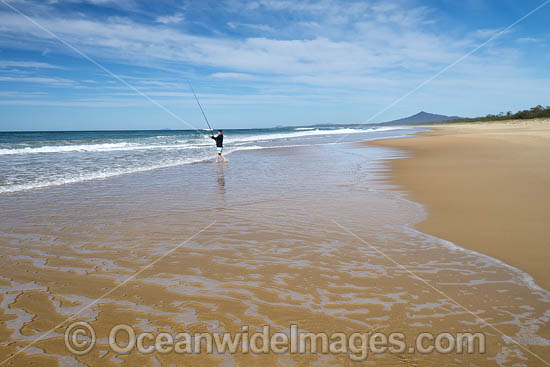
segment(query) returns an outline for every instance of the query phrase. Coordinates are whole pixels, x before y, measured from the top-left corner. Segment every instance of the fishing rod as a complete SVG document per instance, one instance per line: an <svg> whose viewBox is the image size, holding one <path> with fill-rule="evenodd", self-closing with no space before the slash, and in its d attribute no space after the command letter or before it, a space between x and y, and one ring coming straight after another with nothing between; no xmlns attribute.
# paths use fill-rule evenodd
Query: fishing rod
<svg viewBox="0 0 550 367"><path fill-rule="evenodd" d="M190 82L188 82L197 103L207 124L209 128L211 131L212 137L214 134L213 129L212 129L206 116L201 105L197 96Z"/></svg>

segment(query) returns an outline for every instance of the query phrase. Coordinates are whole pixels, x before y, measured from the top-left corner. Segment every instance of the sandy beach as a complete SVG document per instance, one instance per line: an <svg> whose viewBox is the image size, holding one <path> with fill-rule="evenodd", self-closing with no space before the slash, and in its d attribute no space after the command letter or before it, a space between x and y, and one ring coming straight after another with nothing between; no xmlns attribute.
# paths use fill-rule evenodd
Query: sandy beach
<svg viewBox="0 0 550 367"><path fill-rule="evenodd" d="M0 367L550 367L550 67L550 0L516 1L285 0L171 1L123 0L0 0L0 217Z"/></svg>
<svg viewBox="0 0 550 367"><path fill-rule="evenodd" d="M406 190L389 182L393 170L417 159L399 159L411 155L407 150L354 142L240 151L230 155L231 164L202 163L182 165L90 181L0 195L0 361L12 366L94 366L117 365L168 366L185 364L195 366L334 366L363 365L480 366L537 365L550 358L548 322L549 293L532 287L523 272L413 228L425 215L423 196L410 201ZM353 362L348 353L221 353L116 353L109 344L109 331L122 322L141 332L174 334L178 332L238 333L244 325L255 331L266 325L281 333L296 323L302 332L351 335L355 333L402 333L410 349L397 353L369 353L365 361ZM421 353L414 349L417 335L424 333L484 333L486 352ZM96 331L97 342L89 352L80 356L68 350L63 337L73 321L85 322Z"/></svg>
<svg viewBox="0 0 550 367"><path fill-rule="evenodd" d="M550 290L550 273L547 268L550 255L550 130L550 120L532 120L479 123L438 125L421 137L378 141L374 145L401 148L414 153L410 159L394 160L392 164L394 182L409 189L411 199L426 204L430 215L416 226L419 230L498 259L523 270L533 276L538 285Z"/></svg>

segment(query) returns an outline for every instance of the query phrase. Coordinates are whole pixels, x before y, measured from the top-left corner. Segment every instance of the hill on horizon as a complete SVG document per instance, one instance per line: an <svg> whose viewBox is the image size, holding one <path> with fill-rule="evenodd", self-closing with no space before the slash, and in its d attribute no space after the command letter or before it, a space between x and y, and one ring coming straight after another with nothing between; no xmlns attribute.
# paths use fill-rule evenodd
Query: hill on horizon
<svg viewBox="0 0 550 367"><path fill-rule="evenodd" d="M424 111L422 111L414 115L404 118L390 121L386 122L380 123L380 125L400 125L415 124L436 122L443 121L448 121L452 120L461 119L461 117L455 116L449 116L429 113Z"/></svg>

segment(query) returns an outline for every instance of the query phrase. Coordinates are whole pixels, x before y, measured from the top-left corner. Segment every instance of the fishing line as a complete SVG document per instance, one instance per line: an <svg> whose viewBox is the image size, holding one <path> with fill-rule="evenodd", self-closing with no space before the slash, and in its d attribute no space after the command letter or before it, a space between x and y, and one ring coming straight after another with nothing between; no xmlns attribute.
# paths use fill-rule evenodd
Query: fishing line
<svg viewBox="0 0 550 367"><path fill-rule="evenodd" d="M213 129L212 129L206 116L203 109L195 92L190 82L188 82L189 85L192 91L196 101L208 126L211 131L212 135L214 135Z"/></svg>

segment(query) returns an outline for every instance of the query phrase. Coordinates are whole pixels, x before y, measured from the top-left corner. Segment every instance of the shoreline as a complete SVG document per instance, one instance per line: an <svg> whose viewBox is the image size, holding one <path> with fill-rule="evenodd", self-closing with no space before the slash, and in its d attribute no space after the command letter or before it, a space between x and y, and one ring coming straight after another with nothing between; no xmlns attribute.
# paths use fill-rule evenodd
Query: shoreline
<svg viewBox="0 0 550 367"><path fill-rule="evenodd" d="M462 123L429 126L432 130L411 138L402 138L373 141L366 144L403 149L412 153L411 157L391 161L391 181L406 190L409 198L424 205L428 216L415 225L415 229L499 260L530 275L537 285L545 289L550 289L550 278L547 271L546 259L550 256L550 230L546 224L550 222L550 215L547 210L550 204L550 120L515 121L505 122Z"/></svg>

